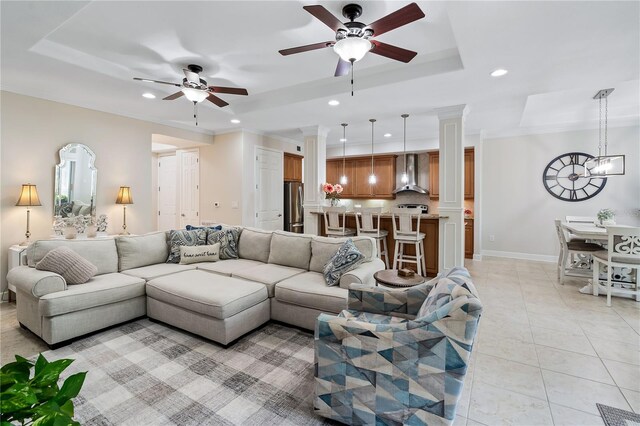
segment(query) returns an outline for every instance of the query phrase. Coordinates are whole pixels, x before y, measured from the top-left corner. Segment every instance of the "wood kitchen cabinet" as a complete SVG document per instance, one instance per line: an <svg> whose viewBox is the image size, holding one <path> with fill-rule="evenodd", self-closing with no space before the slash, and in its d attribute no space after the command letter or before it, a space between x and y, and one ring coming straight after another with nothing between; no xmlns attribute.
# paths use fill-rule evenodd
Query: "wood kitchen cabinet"
<svg viewBox="0 0 640 426"><path fill-rule="evenodd" d="M295 154L288 153L284 153L284 158L283 162L284 168L284 174L283 172L285 182L302 182L302 165L303 157Z"/></svg>
<svg viewBox="0 0 640 426"><path fill-rule="evenodd" d="M465 148L464 155L464 199L474 199L474 188L475 184L474 177L474 148ZM429 152L429 196L431 200L439 200L439 151Z"/></svg>
<svg viewBox="0 0 640 426"><path fill-rule="evenodd" d="M474 249L474 223L473 219L465 219L465 258L469 259L473 259Z"/></svg>
<svg viewBox="0 0 640 426"><path fill-rule="evenodd" d="M362 199L391 199L396 198L392 191L395 189L396 159L396 155L383 155L379 156L374 156L374 163L373 168L378 182L374 185L369 185L369 177L371 173L371 157L349 157L344 160L344 164L345 174L348 180L347 184L343 185L344 190L342 194L342 198ZM339 183L343 168L343 159L341 158L327 160L326 167L327 182L332 183Z"/></svg>

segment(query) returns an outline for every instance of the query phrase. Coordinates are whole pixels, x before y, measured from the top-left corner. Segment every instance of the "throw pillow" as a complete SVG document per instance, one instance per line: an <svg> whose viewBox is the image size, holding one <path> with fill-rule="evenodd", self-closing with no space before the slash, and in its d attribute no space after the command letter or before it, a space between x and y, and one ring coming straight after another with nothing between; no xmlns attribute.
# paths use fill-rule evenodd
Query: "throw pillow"
<svg viewBox="0 0 640 426"><path fill-rule="evenodd" d="M416 318L422 318L433 313L450 302L454 299L462 296L475 297L466 285L461 285L455 281L447 277L444 277L439 279L434 288L429 293L423 304L417 314Z"/></svg>
<svg viewBox="0 0 640 426"><path fill-rule="evenodd" d="M189 264L199 262L215 262L219 261L220 243L213 244L215 245L193 246L180 246L180 264Z"/></svg>
<svg viewBox="0 0 640 426"><path fill-rule="evenodd" d="M207 231L203 229L197 229L195 230L174 230L170 231L169 241L168 242L170 249L166 263L180 263L180 246L189 246L206 245Z"/></svg>
<svg viewBox="0 0 640 426"><path fill-rule="evenodd" d="M200 226L186 225L186 230L205 229L209 231L210 230L216 231L222 229L222 225L219 225L210 227L204 226Z"/></svg>
<svg viewBox="0 0 640 426"><path fill-rule="evenodd" d="M217 231L209 231L207 234L207 244L209 245L220 244L220 260L237 259L238 257L238 241L240 234L240 230L236 228L228 228Z"/></svg>
<svg viewBox="0 0 640 426"><path fill-rule="evenodd" d="M85 283L91 279L97 272L97 267L71 249L65 246L61 246L48 252L36 265L36 269L53 272L61 275L68 284L80 284Z"/></svg>
<svg viewBox="0 0 640 426"><path fill-rule="evenodd" d="M347 239L324 267L323 273L326 283L330 286L334 286L338 284L342 275L354 268L364 261L365 257L357 248L352 240L353 239Z"/></svg>

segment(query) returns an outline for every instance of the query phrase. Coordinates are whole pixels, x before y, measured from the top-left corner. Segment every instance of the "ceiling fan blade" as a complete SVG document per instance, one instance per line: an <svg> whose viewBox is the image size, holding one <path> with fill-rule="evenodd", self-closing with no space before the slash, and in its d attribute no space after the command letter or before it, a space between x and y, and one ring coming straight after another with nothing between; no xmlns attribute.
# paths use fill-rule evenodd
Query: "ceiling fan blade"
<svg viewBox="0 0 640 426"><path fill-rule="evenodd" d="M292 48L280 50L279 53L284 56L300 53L308 51L320 49L332 46L336 42L330 41L326 41L328 42L323 42L311 44L310 45L300 46Z"/></svg>
<svg viewBox="0 0 640 426"><path fill-rule="evenodd" d="M348 74L350 69L351 63L343 60L340 58L338 62L334 76L338 77L339 76L343 76Z"/></svg>
<svg viewBox="0 0 640 426"><path fill-rule="evenodd" d="M209 95L206 99L219 107L224 107L228 105L230 105L229 104L220 98L212 94L209 94Z"/></svg>
<svg viewBox="0 0 640 426"><path fill-rule="evenodd" d="M378 36L382 34L407 24L425 17L424 13L416 3L412 3L370 24L369 26L374 32L374 36Z"/></svg>
<svg viewBox="0 0 640 426"><path fill-rule="evenodd" d="M246 89L242 88L225 87L217 86L209 86L209 92L222 93L238 95L248 95L248 91Z"/></svg>
<svg viewBox="0 0 640 426"><path fill-rule="evenodd" d="M200 84L200 78L198 74L187 69L183 69L183 71L187 80L188 81L196 84Z"/></svg>
<svg viewBox="0 0 640 426"><path fill-rule="evenodd" d="M149 79L143 78L136 78L138 77L132 79L146 82L150 82L157 83L171 85L179 87L182 87L182 84L175 83L162 81Z"/></svg>
<svg viewBox="0 0 640 426"><path fill-rule="evenodd" d="M373 47L371 50L372 53L387 57L392 59L406 63L410 62L417 54L416 52L374 40L371 40Z"/></svg>
<svg viewBox="0 0 640 426"><path fill-rule="evenodd" d="M304 9L333 30L337 31L342 28L346 28L343 23L323 6L319 5L313 5L311 6L304 6L303 9Z"/></svg>
<svg viewBox="0 0 640 426"><path fill-rule="evenodd" d="M162 99L165 100L173 100L178 98L184 95L185 94L181 91L179 91L175 93L164 98Z"/></svg>

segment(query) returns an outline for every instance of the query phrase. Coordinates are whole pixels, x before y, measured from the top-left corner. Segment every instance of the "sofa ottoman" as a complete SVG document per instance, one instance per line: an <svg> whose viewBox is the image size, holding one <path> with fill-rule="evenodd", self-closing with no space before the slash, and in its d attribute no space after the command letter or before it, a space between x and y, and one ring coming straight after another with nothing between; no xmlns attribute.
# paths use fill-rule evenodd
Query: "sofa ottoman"
<svg viewBox="0 0 640 426"><path fill-rule="evenodd" d="M147 315L151 318L194 333L225 345L226 345L270 320L270 306L267 289L263 284L197 270L190 270L153 279L146 284L147 304Z"/></svg>

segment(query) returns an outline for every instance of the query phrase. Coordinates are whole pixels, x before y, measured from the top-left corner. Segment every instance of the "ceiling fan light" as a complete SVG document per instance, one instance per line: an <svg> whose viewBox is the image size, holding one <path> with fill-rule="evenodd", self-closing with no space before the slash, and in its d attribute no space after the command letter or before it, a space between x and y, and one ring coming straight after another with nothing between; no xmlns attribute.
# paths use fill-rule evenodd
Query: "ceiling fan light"
<svg viewBox="0 0 640 426"><path fill-rule="evenodd" d="M192 102L200 103L201 102L205 100L209 95L209 93L203 90L201 90L190 88L183 88L182 91L187 99Z"/></svg>
<svg viewBox="0 0 640 426"><path fill-rule="evenodd" d="M369 50L371 50L372 46L371 42L366 39L355 37L347 37L336 42L332 49L339 55L341 59L347 62L356 62L362 59Z"/></svg>

